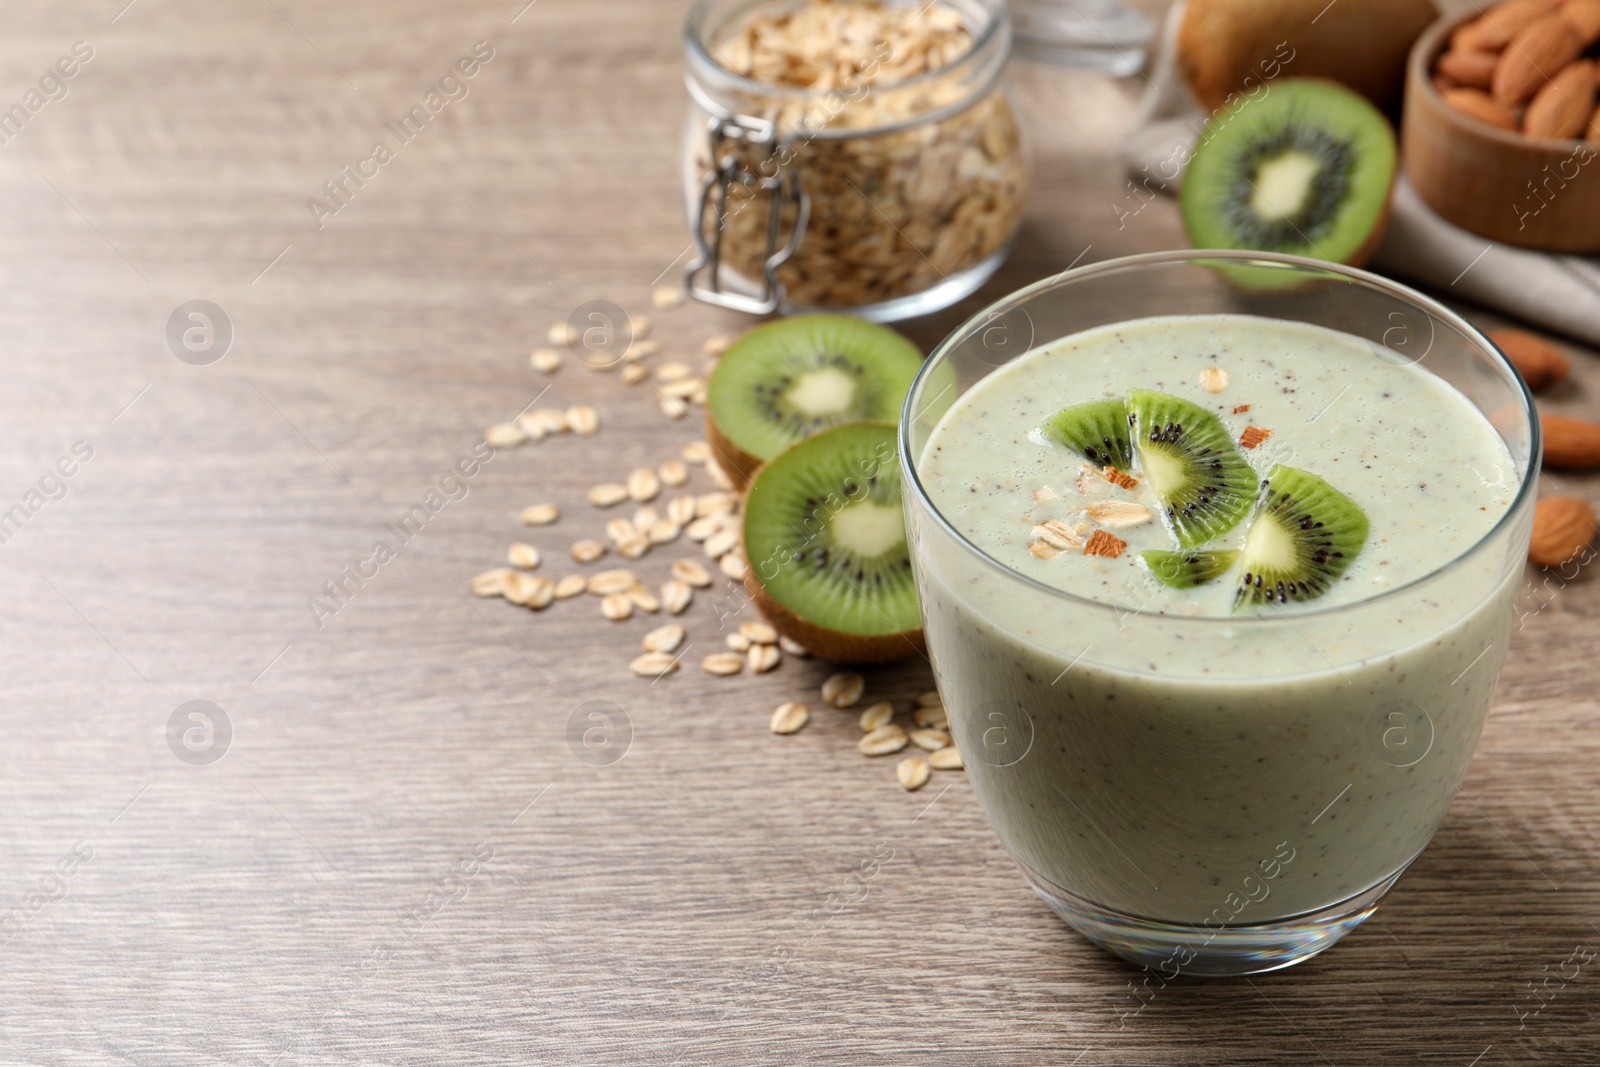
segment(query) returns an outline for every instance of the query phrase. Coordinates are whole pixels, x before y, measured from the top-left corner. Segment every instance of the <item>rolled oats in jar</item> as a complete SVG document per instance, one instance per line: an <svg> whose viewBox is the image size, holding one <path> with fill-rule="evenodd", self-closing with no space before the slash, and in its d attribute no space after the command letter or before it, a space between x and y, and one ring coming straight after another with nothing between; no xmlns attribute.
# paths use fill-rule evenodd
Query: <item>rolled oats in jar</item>
<svg viewBox="0 0 1600 1067"><path fill-rule="evenodd" d="M689 15L685 39L692 106L685 153L686 188L691 228L699 253L687 271L690 291L704 300L757 313L811 309L843 310L885 321L946 307L978 288L1000 264L1020 223L1026 186L1026 157L1005 77L1011 41L1003 0L704 0Z"/></svg>

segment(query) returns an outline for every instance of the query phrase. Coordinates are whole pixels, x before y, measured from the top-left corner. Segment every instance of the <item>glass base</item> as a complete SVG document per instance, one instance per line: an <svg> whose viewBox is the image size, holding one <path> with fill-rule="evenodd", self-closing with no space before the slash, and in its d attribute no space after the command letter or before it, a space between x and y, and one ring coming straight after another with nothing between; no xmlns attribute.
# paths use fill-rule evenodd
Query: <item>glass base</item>
<svg viewBox="0 0 1600 1067"><path fill-rule="evenodd" d="M826 308L808 307L785 307L785 313L805 313L827 311L847 313L873 322L884 323L900 321L943 310L976 291L996 272L1010 251L1011 243L1007 243L987 258L960 272L946 276L937 284L926 290L870 305Z"/></svg>
<svg viewBox="0 0 1600 1067"><path fill-rule="evenodd" d="M1097 945L1126 960L1167 975L1178 973L1191 976L1239 976L1283 969L1309 959L1336 943L1375 911L1379 901L1406 869L1401 870L1361 893L1317 911L1257 925L1201 926L1151 921L1111 911L1078 898L1025 870L1037 894L1071 927Z"/></svg>
<svg viewBox="0 0 1600 1067"><path fill-rule="evenodd" d="M779 310L780 314L826 313L847 314L878 323L895 322L943 310L973 293L995 273L1010 252L1011 245L1010 240L994 253L970 267L945 277L937 284L925 290L873 304L853 306L810 306L785 303ZM754 294L757 290L748 280L725 267L720 277L723 286L731 291Z"/></svg>

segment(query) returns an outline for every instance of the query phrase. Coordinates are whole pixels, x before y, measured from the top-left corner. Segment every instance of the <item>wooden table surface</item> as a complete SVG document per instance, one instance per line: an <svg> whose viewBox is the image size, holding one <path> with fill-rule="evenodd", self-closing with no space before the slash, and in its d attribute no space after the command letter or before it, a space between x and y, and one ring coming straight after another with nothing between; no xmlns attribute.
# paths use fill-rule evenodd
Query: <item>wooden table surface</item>
<svg viewBox="0 0 1600 1067"><path fill-rule="evenodd" d="M662 416L648 391L567 364L540 404L593 403L603 431L499 453L461 483L444 481L491 423L515 415L547 385L527 358L550 324L597 297L652 316L666 352L699 363L701 342L743 320L699 305L652 311L651 284L685 247L676 156L685 106L673 0L324 4L283 0L16 0L5 8L0 105L19 100L81 40L93 55L0 151L0 512L22 502L28 517L0 548L0 760L0 1063L85 1064L464 1063L1431 1064L1600 1063L1600 963L1562 966L1578 946L1600 948L1595 641L1600 585L1530 575L1527 611L1471 773L1434 843L1370 921L1329 954L1288 972L1249 980L1182 981L1140 998L1137 971L1087 945L1045 910L995 840L963 775L944 771L917 794L896 785L892 761L859 757L853 716L817 706L825 665L791 659L769 675L716 679L691 669L651 686L623 669L649 622L607 623L589 598L538 614L464 596L467 581L530 532L554 575L574 570L564 546L600 528L584 488L673 454L698 431ZM1069 265L1183 244L1172 204L1156 202L1118 228L1112 144L1131 116L1140 83L1019 65L1015 81L1035 147L1035 193L1015 255L977 299L907 330L927 347L981 301ZM479 40L494 54L456 99L318 229L306 202L357 160ZM165 335L173 309L198 298L222 307L234 333L224 359L201 367L176 359ZM576 758L568 726L596 698L620 706L632 729L626 758L598 767ZM209 766L176 758L168 723L191 700L213 701L232 728ZM398 552L318 628L308 603L383 538ZM693 643L709 649L740 593L705 592L685 617ZM931 681L921 661L869 672L869 695L906 702ZM1600 362L1576 349L1577 380L1550 400L1555 409L1594 412ZM794 738L768 733L774 705L810 699L815 721ZM443 506L402 546L387 528L444 484ZM559 526L527 532L517 511L542 499L564 507ZM876 856L866 894L840 908L848 874ZM657 582L678 551L660 549L637 566ZM1598 503L1594 478L1551 479Z"/></svg>

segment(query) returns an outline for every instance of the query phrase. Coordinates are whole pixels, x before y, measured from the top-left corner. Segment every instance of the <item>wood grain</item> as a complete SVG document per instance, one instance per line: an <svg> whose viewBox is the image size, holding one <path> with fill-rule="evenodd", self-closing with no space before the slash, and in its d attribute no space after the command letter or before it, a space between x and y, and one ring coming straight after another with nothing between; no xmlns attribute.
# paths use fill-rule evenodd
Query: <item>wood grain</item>
<svg viewBox="0 0 1600 1067"><path fill-rule="evenodd" d="M242 0L31 0L7 8L0 100L18 99L75 40L93 44L95 58L0 151L1 510L20 500L78 440L94 454L0 551L3 905L25 914L4 929L0 1060L84 1064L927 1062L957 1064L1595 1063L1597 973L1587 967L1521 1026L1529 989L1581 944L1599 946L1595 579L1529 583L1549 605L1527 615L1468 782L1433 844L1375 917L1330 954L1280 976L1169 985L1135 1015L1134 971L1078 940L1030 894L959 773L907 795L887 761L859 757L853 716L819 708L820 663L791 661L770 675L714 679L691 670L652 686L622 669L648 623L606 624L590 600L535 615L461 595L469 576L501 560L524 504L554 500L568 517L530 536L564 574L563 545L598 528L583 489L675 452L696 431L663 418L645 392L568 365L541 403L594 403L605 429L496 456L319 631L306 606L482 438L544 388L526 358L549 324L592 297L651 314L669 353L684 355L741 320L698 306L651 312L649 288L686 245L676 167L683 99L674 5L654 0L351 4ZM908 331L927 347L983 300L1081 261L1182 244L1173 205L1156 201L1118 222L1125 189L1111 156L1140 84L1019 66L1018 95L1035 142L1035 195L1016 254L981 295ZM318 231L305 204L480 39L495 51L471 85ZM226 358L201 368L174 359L163 334L173 308L195 298L223 306L236 332ZM568 749L568 721L582 702L613 700L632 720L632 747L619 763L593 768ZM206 768L183 764L167 746L168 717L195 698L222 706L234 730L226 757ZM1552 410L1594 414L1600 363L1576 351L1574 380L1550 398ZM930 682L921 662L871 672L868 696L906 701ZM790 739L767 732L773 706L809 698L815 721ZM830 914L849 872L889 849L863 900ZM717 642L717 598L703 594L687 618L696 649ZM1594 478L1553 476L1548 483L1600 503ZM659 578L674 553L657 551L639 569Z"/></svg>

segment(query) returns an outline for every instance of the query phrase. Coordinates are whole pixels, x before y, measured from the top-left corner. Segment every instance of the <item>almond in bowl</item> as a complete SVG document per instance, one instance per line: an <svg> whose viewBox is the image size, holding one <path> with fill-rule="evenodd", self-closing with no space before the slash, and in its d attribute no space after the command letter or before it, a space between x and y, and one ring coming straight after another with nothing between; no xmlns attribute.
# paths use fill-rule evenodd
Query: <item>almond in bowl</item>
<svg viewBox="0 0 1600 1067"><path fill-rule="evenodd" d="M1425 202L1450 222L1491 239L1528 248L1568 252L1600 252L1600 108L1600 0L1507 0L1464 19L1441 19L1418 39L1409 59L1402 137L1405 164L1411 181Z"/></svg>

